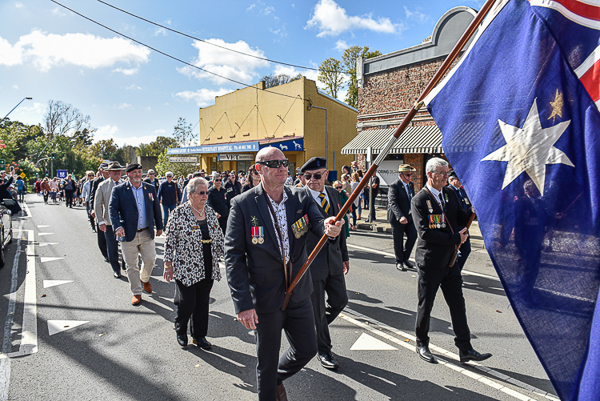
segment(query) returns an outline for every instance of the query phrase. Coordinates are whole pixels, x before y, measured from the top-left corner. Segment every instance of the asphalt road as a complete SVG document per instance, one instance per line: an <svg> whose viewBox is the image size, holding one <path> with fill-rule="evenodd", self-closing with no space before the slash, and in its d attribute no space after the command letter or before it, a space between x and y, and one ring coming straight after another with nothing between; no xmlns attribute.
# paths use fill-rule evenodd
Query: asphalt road
<svg viewBox="0 0 600 401"><path fill-rule="evenodd" d="M158 259L151 279L153 294L144 294L142 306L130 306L131 293L126 279L115 280L109 265L101 257L83 208L68 209L63 205L44 205L40 197L30 194L26 199L29 216L13 218L15 240L7 249L7 266L0 270L0 318L4 319L0 360L0 400L256 400L254 335L236 321L225 278L213 286L208 338L214 345L210 352L191 346L183 350L177 344L174 331L173 283L168 284L161 278L164 237L157 239ZM343 315L332 324L333 351L341 365L337 372L326 371L315 358L301 372L285 382L290 400L474 400L557 399L551 385L519 325L486 253L480 249L472 254L465 267L464 290L474 348L481 352L491 352L494 357L480 364L459 365L448 310L440 292L434 309L431 324L432 351L440 358L436 366L422 361L414 351L414 326L416 306L416 271L400 272L394 268L391 234L354 231L349 239L351 268L346 280L350 302Z"/></svg>

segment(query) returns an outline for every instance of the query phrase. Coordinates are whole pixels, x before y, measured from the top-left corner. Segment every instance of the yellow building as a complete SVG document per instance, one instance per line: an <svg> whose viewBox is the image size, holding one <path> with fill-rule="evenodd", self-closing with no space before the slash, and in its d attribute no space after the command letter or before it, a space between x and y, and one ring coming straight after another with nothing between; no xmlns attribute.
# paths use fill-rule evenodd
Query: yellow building
<svg viewBox="0 0 600 401"><path fill-rule="evenodd" d="M199 155L201 167L208 172L230 170L247 170L254 161L255 154L264 147L275 146L281 149L290 161L290 172L294 173L296 167L300 167L313 156L328 157L328 168L331 172L340 171L342 165L349 164L354 159L354 155L342 155L340 152L343 146L356 136L357 110L317 90L316 83L304 77L299 80L264 90L264 82L215 98L215 105L199 109L200 146L171 149L167 150L169 155Z"/></svg>

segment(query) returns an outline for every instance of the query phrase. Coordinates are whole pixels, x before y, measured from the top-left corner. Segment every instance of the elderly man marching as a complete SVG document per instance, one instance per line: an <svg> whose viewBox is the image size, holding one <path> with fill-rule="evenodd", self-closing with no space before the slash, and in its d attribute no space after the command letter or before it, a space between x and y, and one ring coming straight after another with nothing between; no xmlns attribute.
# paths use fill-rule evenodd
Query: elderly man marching
<svg viewBox="0 0 600 401"><path fill-rule="evenodd" d="M126 172L129 180L113 189L110 204L110 216L116 235L120 238L123 254L127 267L127 274L133 296L131 301L131 305L140 305L142 298L142 289L149 293L153 291L149 281L156 257L154 227L156 226L158 236L162 235L163 225L161 218L161 212L154 185L142 182L142 165L135 163L127 165ZM138 254L142 257L143 267L140 273L138 266Z"/></svg>
<svg viewBox="0 0 600 401"><path fill-rule="evenodd" d="M313 289L310 270L299 281L284 312L280 309L290 284L308 258L306 243L309 230L319 237L325 234L336 238L341 232L342 221L332 225L332 217L324 219L318 206L304 189L285 186L289 162L278 148L269 147L260 150L256 157L256 168L261 177L261 184L232 199L225 241L225 260L228 282L238 320L248 329L256 330L258 400L287 400L286 392L282 382L302 369L317 352L317 343L314 325L314 318L310 297ZM291 346L279 357L283 329Z"/></svg>

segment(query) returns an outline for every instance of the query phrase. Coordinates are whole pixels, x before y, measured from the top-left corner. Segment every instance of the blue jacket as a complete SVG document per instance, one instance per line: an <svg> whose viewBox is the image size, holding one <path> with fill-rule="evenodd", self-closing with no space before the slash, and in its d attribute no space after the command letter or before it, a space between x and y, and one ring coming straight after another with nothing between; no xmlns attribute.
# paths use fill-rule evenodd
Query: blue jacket
<svg viewBox="0 0 600 401"><path fill-rule="evenodd" d="M119 227L123 227L125 231L125 241L128 242L134 239L137 231L138 217L138 212L135 199L132 191L130 182L125 182L113 188L109 209L112 224L115 232ZM154 185L142 182L143 187L146 213L146 217L152 238L154 238L154 225L158 231L163 229L162 215L156 192Z"/></svg>

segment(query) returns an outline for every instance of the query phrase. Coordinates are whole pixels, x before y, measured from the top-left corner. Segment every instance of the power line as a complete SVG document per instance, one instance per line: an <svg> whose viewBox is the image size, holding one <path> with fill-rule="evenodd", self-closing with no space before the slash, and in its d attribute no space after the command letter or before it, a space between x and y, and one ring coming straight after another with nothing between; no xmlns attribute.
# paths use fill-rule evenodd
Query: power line
<svg viewBox="0 0 600 401"><path fill-rule="evenodd" d="M250 54L213 43L190 35L160 24L147 19L110 4L102 0L98 0L99 2L119 11L146 22L170 31L189 38L229 51L233 52L250 57L270 62L303 69L317 71L319 70L316 68L303 66L274 60L263 57Z"/></svg>
<svg viewBox="0 0 600 401"><path fill-rule="evenodd" d="M223 76L200 67L178 58L155 48L109 27L70 8L62 4L55 0L49 0L52 2L95 24L96 24L118 35L128 39L138 44L169 58L212 75L249 88L253 88L277 95L296 99L299 96L293 96L282 93L273 92L266 89L262 89L255 86L244 83L225 76ZM303 99L301 100L311 101L308 99Z"/></svg>

